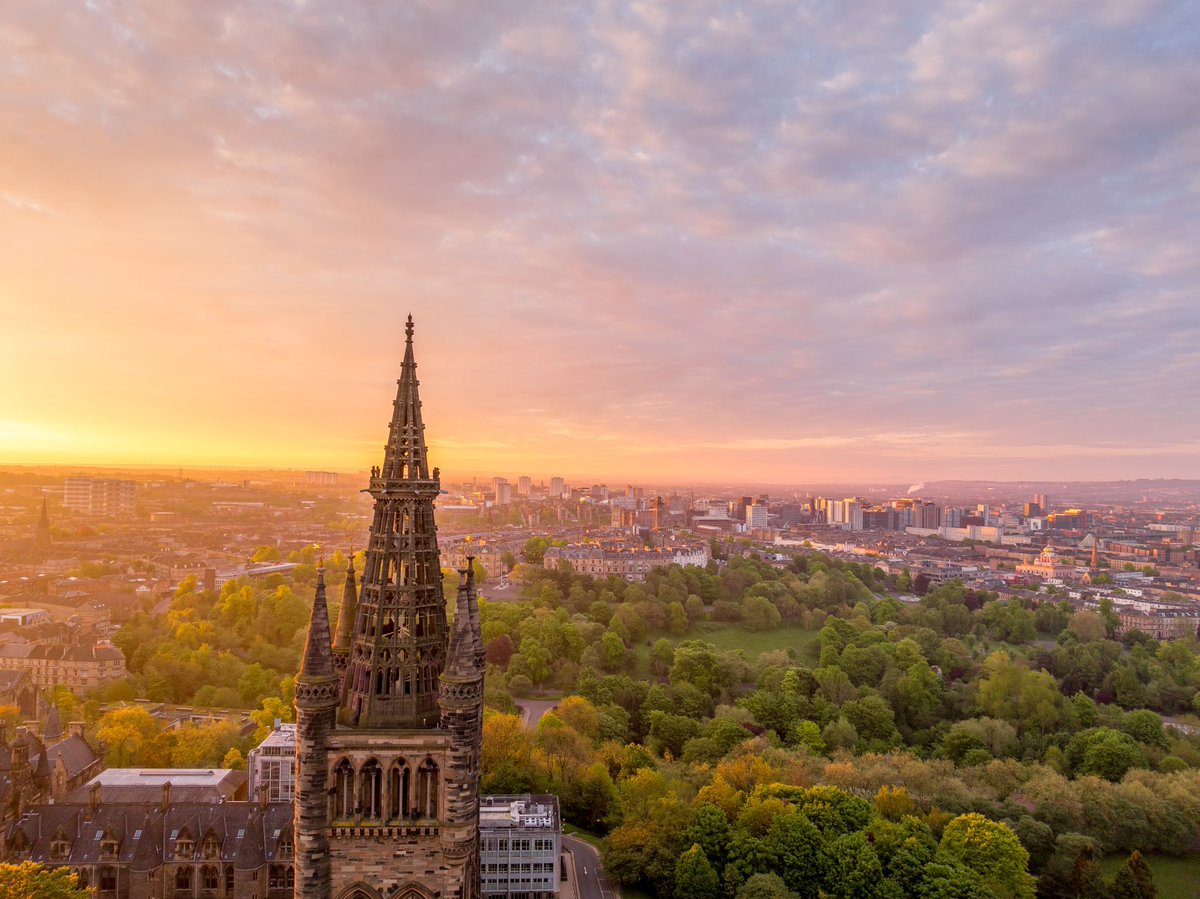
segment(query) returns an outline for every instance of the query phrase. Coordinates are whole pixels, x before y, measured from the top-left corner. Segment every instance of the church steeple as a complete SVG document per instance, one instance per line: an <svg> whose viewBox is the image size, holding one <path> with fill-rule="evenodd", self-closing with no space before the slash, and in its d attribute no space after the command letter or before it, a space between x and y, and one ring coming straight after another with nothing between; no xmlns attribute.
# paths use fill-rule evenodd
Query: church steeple
<svg viewBox="0 0 1200 899"><path fill-rule="evenodd" d="M343 691L340 720L348 726L364 728L423 728L435 725L438 718L438 678L445 662L447 633L433 505L440 491L439 471L428 466L413 346L413 320L408 316L405 351L382 467L373 469L368 492L374 497L375 505Z"/></svg>
<svg viewBox="0 0 1200 899"><path fill-rule="evenodd" d="M48 501L44 497L38 521L36 526L34 544L36 549L41 550L49 549L52 541L48 511Z"/></svg>

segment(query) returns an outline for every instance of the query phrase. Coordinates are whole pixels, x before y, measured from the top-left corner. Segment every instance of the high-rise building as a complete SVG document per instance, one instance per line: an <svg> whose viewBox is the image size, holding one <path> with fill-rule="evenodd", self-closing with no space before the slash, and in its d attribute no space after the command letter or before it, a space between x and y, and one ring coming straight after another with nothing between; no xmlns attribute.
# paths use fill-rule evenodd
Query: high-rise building
<svg viewBox="0 0 1200 899"><path fill-rule="evenodd" d="M748 530L763 529L767 527L768 513L768 506L763 503L753 502L745 506L744 511L746 525Z"/></svg>
<svg viewBox="0 0 1200 899"><path fill-rule="evenodd" d="M528 476L520 476L518 480L518 494L524 496L530 495L532 487L532 479Z"/></svg>
<svg viewBox="0 0 1200 899"><path fill-rule="evenodd" d="M342 609L352 608L353 620L339 621L335 655L321 570L295 692L297 781L294 819L297 899L386 896L401 899L476 899L479 895L479 794L484 656L473 577L467 569L457 593L453 629L447 627L433 508L440 489L439 470L428 465L413 349L413 324L410 316L403 364L382 466L372 469L368 491L375 500L361 588Z"/></svg>
<svg viewBox="0 0 1200 899"><path fill-rule="evenodd" d="M553 499L561 499L564 492L565 486L564 479L560 477L552 477L550 480L550 497Z"/></svg>
<svg viewBox="0 0 1200 899"><path fill-rule="evenodd" d="M64 491L63 504L65 508L82 514L102 516L133 516L136 490L136 483L132 480L105 479L85 477L69 477L64 480Z"/></svg>

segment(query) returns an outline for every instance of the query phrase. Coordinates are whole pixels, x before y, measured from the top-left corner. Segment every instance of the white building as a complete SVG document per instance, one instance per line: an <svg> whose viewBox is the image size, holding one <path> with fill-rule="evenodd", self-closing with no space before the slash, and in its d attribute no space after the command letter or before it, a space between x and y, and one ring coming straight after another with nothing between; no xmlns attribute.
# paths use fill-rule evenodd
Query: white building
<svg viewBox="0 0 1200 899"><path fill-rule="evenodd" d="M250 798L256 798L259 785L266 784L268 801L292 801L295 797L296 773L296 724L281 723L277 718L273 730L263 741L248 753L248 790Z"/></svg>
<svg viewBox="0 0 1200 899"><path fill-rule="evenodd" d="M747 530L763 529L767 528L768 508L765 504L758 503L754 503L746 507L745 513Z"/></svg>
<svg viewBox="0 0 1200 899"><path fill-rule="evenodd" d="M87 515L118 516L133 516L137 484L132 480L122 480L81 477L69 477L64 480L63 504L65 508Z"/></svg>
<svg viewBox="0 0 1200 899"><path fill-rule="evenodd" d="M481 796L479 812L480 866L483 896L504 896L513 899L552 899L558 895L561 869L561 823L557 796L549 795L525 795Z"/></svg>

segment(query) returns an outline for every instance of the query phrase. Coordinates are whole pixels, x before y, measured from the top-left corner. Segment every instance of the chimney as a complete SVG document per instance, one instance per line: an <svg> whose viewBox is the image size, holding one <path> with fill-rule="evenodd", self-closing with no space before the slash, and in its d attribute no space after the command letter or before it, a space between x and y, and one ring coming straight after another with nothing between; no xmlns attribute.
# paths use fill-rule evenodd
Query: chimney
<svg viewBox="0 0 1200 899"><path fill-rule="evenodd" d="M259 783L256 787L257 797L260 807L265 810L268 803L269 792L267 783Z"/></svg>
<svg viewBox="0 0 1200 899"><path fill-rule="evenodd" d="M100 801L101 784L93 781L89 788L87 808L84 819L86 821L91 821L97 811Z"/></svg>
<svg viewBox="0 0 1200 899"><path fill-rule="evenodd" d="M81 721L73 721L68 723L68 737L78 737L82 739L84 736L85 722Z"/></svg>
<svg viewBox="0 0 1200 899"><path fill-rule="evenodd" d="M39 736L39 722L35 719L23 722L23 726L25 730L35 737Z"/></svg>
<svg viewBox="0 0 1200 899"><path fill-rule="evenodd" d="M163 783L162 787L161 802L160 807L162 812L166 813L169 809L170 805L171 789L171 785L169 781Z"/></svg>

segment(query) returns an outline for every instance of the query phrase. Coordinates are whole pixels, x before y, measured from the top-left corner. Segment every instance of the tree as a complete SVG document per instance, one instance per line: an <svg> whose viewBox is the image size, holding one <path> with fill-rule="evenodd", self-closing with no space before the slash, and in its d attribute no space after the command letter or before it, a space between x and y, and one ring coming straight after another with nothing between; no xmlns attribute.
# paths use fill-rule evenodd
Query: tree
<svg viewBox="0 0 1200 899"><path fill-rule="evenodd" d="M675 871L675 896L691 899L720 899L722 893L719 879L701 847L694 843L678 860Z"/></svg>
<svg viewBox="0 0 1200 899"><path fill-rule="evenodd" d="M1137 888L1138 899L1156 899L1157 891L1152 872L1149 866L1139 851L1135 850L1126 861L1125 865L1131 872Z"/></svg>
<svg viewBox="0 0 1200 899"><path fill-rule="evenodd" d="M705 855L719 872L724 869L731 833L728 818L720 808L708 803L703 803L697 808L691 827L685 834L685 840L689 840L695 845L699 845Z"/></svg>
<svg viewBox="0 0 1200 899"><path fill-rule="evenodd" d="M1145 768L1147 764L1145 757L1137 743L1127 734L1107 728L1095 728L1078 734L1068 743L1066 751L1067 762L1076 775L1095 775L1113 782L1119 782L1130 768Z"/></svg>
<svg viewBox="0 0 1200 899"><path fill-rule="evenodd" d="M0 864L0 895L7 899L86 899L88 892L78 887L78 876L65 868L46 869L42 865L29 861L18 864Z"/></svg>
<svg viewBox="0 0 1200 899"><path fill-rule="evenodd" d="M783 880L776 874L771 873L753 874L736 892L736 899L797 899L796 894L789 890Z"/></svg>
<svg viewBox="0 0 1200 899"><path fill-rule="evenodd" d="M1012 830L1005 824L991 821L976 812L956 817L945 827L938 852L959 861L976 872L988 888L1003 899L1033 899L1035 882L1027 870L1029 855Z"/></svg>
<svg viewBox="0 0 1200 899"><path fill-rule="evenodd" d="M103 746L106 763L112 767L130 767L145 763L144 755L161 730L159 722L143 707L116 709L101 716L96 726L96 737Z"/></svg>
<svg viewBox="0 0 1200 899"><path fill-rule="evenodd" d="M881 864L871 844L863 833L857 832L839 837L828 845L825 854L825 870L824 893L832 899L873 899L879 895L878 888L883 875Z"/></svg>

